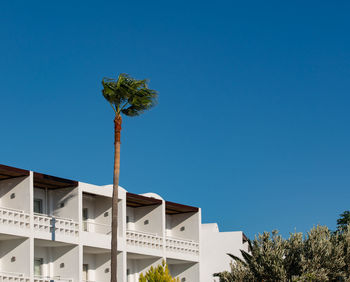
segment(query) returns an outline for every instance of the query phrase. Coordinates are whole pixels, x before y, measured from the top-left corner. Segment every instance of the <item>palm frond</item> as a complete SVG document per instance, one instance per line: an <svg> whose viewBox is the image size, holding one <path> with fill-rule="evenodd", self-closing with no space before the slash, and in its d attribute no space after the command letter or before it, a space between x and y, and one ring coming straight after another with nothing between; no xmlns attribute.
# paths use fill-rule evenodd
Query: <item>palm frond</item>
<svg viewBox="0 0 350 282"><path fill-rule="evenodd" d="M117 114L123 113L128 116L137 116L156 105L157 101L158 95L157 91L148 88L148 80L144 79L142 80L138 80L133 78L127 74L123 73L118 76L117 79L108 78L104 78L102 81L103 88L102 93L104 97L115 109Z"/></svg>
<svg viewBox="0 0 350 282"><path fill-rule="evenodd" d="M241 262L243 265L246 265L246 262L240 258L232 254L228 253L226 254L231 257L233 260Z"/></svg>

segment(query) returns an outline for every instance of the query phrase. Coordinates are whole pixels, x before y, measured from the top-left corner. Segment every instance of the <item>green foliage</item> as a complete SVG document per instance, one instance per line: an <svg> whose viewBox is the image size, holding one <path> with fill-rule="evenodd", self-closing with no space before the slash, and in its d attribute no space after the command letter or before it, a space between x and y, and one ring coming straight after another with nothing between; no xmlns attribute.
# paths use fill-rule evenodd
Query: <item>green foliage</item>
<svg viewBox="0 0 350 282"><path fill-rule="evenodd" d="M325 226L316 226L309 231L304 238L301 233L290 234L289 239L283 239L275 230L271 233L265 232L259 235L250 243L251 251L247 252L241 249L241 258L236 256L230 255L233 260L230 272L226 271L213 275L220 278L220 282L237 281L301 281L350 281L350 232L347 227L343 233L333 233Z"/></svg>
<svg viewBox="0 0 350 282"><path fill-rule="evenodd" d="M154 106L156 104L158 96L157 92L148 88L148 80L137 80L133 78L126 74L120 74L117 79L108 78L104 78L102 81L103 88L102 93L105 99L110 103L116 114L116 115L120 115L122 113L128 116L137 116Z"/></svg>
<svg viewBox="0 0 350 282"><path fill-rule="evenodd" d="M168 266L163 260L162 265L158 265L156 268L152 267L147 271L145 275L141 274L139 280L139 282L177 282L181 281L177 278L174 278L170 275L168 267Z"/></svg>
<svg viewBox="0 0 350 282"><path fill-rule="evenodd" d="M350 223L350 211L344 211L341 215L340 213L340 217L341 218L337 219L337 230L338 232L342 232L346 230L347 230L347 228Z"/></svg>

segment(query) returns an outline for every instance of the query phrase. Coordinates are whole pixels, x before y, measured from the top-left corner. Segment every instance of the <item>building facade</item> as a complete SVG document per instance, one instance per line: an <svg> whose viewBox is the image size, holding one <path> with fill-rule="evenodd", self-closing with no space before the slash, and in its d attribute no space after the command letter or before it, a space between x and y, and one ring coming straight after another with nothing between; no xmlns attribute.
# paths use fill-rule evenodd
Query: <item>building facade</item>
<svg viewBox="0 0 350 282"><path fill-rule="evenodd" d="M107 282L110 278L110 254L112 185L100 186L70 180L7 166L0 164L0 281L25 282ZM160 265L164 259L168 263L170 272L182 281L214 281L211 270L220 267L212 261L218 259L210 254L210 250L221 243L213 240L212 231L201 224L201 212L199 208L166 201L158 195L151 193L141 195L130 193L119 186L118 281L138 281L140 275L153 266ZM230 238L235 241L233 251L246 247L241 231ZM220 270L229 269L225 262ZM226 256L227 248L221 256Z"/></svg>

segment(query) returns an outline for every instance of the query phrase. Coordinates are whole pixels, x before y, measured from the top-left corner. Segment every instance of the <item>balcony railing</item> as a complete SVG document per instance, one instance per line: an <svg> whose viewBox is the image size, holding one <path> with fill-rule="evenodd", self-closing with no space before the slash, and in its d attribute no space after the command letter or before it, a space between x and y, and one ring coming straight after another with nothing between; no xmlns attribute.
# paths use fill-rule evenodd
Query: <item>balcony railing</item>
<svg viewBox="0 0 350 282"><path fill-rule="evenodd" d="M97 233L108 235L112 234L111 233L111 225L94 222L86 220L84 221L83 222L83 231Z"/></svg>
<svg viewBox="0 0 350 282"><path fill-rule="evenodd" d="M54 231L55 233L63 235L73 236L77 237L79 232L79 224L70 219L68 219L57 217L53 217L41 214L36 214L35 212L34 217L34 229L39 231L51 233Z"/></svg>
<svg viewBox="0 0 350 282"><path fill-rule="evenodd" d="M166 250L168 251L186 253L196 255L200 254L199 253L199 243L196 242L192 240L188 240L179 238L169 237L167 235L166 240Z"/></svg>
<svg viewBox="0 0 350 282"><path fill-rule="evenodd" d="M59 276L50 277L48 276L34 276L34 282L52 282L50 281L59 282L73 282L73 279L69 278L63 278Z"/></svg>
<svg viewBox="0 0 350 282"><path fill-rule="evenodd" d="M13 209L0 207L0 224L15 226L22 228L29 228L30 226L30 215L24 212L24 211Z"/></svg>
<svg viewBox="0 0 350 282"><path fill-rule="evenodd" d="M77 237L79 234L79 224L70 219L66 219L57 217L55 217L55 224L56 232L60 234Z"/></svg>
<svg viewBox="0 0 350 282"><path fill-rule="evenodd" d="M23 277L25 276L21 273L7 272L0 272L0 282L28 282L31 280L27 277Z"/></svg>
<svg viewBox="0 0 350 282"><path fill-rule="evenodd" d="M163 239L162 237L155 234L137 231L127 230L126 233L126 243L129 245L133 246L150 248L155 249L161 249L163 246Z"/></svg>

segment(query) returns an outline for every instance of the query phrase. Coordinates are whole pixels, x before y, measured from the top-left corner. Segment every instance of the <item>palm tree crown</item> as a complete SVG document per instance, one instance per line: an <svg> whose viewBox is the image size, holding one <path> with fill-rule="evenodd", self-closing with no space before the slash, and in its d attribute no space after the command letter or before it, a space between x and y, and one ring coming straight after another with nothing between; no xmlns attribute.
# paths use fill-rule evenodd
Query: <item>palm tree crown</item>
<svg viewBox="0 0 350 282"><path fill-rule="evenodd" d="M158 96L157 91L148 88L148 80L137 80L133 78L126 74L123 73L118 76L118 79L104 78L102 81L103 88L102 93L105 98L111 105L114 110L116 115L118 116L122 113L128 116L137 116L154 106L157 102L157 98Z"/></svg>

